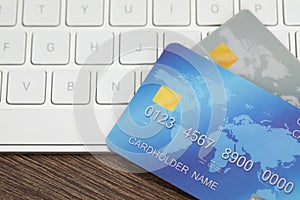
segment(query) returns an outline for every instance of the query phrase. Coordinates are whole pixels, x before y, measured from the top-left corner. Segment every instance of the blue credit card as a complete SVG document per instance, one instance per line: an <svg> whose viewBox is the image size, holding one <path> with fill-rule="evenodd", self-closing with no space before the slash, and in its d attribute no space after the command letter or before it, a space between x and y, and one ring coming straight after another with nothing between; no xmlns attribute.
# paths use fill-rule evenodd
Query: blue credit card
<svg viewBox="0 0 300 200"><path fill-rule="evenodd" d="M241 200L256 199L279 200L295 200L300 198L300 110L275 96L223 68L211 61L178 44L171 44L165 50L139 90L108 136L107 143L111 150L194 196L202 200L220 199Z"/></svg>

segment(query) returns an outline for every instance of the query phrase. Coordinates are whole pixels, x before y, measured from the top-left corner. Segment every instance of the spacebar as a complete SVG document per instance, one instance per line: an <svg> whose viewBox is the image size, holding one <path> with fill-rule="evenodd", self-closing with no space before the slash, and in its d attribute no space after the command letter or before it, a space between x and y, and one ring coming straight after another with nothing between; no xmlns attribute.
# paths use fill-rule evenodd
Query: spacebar
<svg viewBox="0 0 300 200"><path fill-rule="evenodd" d="M105 144L105 138L113 126L120 113L122 112L123 108L119 110L117 117L110 109L104 109L93 111L81 111L75 116L78 116L75 121L74 109L68 109L14 109L0 110L0 145L54 145L58 144L63 145L86 145L91 144L100 145Z"/></svg>

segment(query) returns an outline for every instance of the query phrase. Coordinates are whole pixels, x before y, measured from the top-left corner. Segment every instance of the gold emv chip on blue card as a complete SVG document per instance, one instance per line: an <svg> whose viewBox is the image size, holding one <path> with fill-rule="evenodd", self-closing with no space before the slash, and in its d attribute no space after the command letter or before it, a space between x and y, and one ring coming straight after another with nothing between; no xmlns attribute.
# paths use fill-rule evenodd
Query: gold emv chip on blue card
<svg viewBox="0 0 300 200"><path fill-rule="evenodd" d="M161 86L160 88L152 100L155 104L156 103L161 106L173 112L176 107L180 101L182 97L180 94L178 94L172 90L168 88L165 86Z"/></svg>

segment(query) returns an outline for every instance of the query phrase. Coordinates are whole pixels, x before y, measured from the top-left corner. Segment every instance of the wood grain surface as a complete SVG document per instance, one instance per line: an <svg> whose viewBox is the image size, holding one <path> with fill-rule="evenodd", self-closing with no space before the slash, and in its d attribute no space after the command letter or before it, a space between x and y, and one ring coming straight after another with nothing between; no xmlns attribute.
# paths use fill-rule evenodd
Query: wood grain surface
<svg viewBox="0 0 300 200"><path fill-rule="evenodd" d="M34 154L16 155L12 154L0 155L0 199L94 199L193 199L191 196L153 175L149 173L131 173L111 167L119 163L127 163L124 159L114 154L107 153L99 156L101 160L97 159L93 156L88 154L82 154L78 155L74 154L63 154L46 155ZM131 164L127 164L132 168L137 167Z"/></svg>

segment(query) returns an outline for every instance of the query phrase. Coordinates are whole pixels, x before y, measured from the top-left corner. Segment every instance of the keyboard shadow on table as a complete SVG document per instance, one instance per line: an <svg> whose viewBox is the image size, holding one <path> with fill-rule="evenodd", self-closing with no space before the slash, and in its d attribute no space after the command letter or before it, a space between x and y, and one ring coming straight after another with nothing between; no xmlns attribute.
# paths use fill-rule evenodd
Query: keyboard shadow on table
<svg viewBox="0 0 300 200"><path fill-rule="evenodd" d="M127 166L131 170L135 170L140 171L141 169L119 156L111 153L102 153L100 161L91 155L87 154L24 154L20 155L12 154L0 155L0 198L9 199L25 199L23 198L33 199L100 199L194 199L189 195L150 173L130 173L117 170L111 167L120 162L120 166Z"/></svg>

